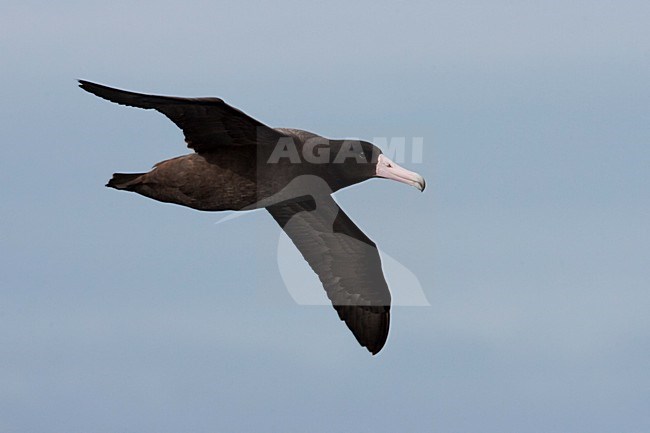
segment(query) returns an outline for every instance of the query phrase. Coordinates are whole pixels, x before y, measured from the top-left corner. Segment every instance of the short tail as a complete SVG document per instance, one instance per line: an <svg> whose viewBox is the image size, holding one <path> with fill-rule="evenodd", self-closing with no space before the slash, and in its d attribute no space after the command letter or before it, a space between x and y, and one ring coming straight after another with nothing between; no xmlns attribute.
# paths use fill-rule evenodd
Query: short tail
<svg viewBox="0 0 650 433"><path fill-rule="evenodd" d="M112 177L105 186L123 190L130 190L132 186L133 186L139 183L139 178L146 173L136 173L128 174L118 173L114 173Z"/></svg>

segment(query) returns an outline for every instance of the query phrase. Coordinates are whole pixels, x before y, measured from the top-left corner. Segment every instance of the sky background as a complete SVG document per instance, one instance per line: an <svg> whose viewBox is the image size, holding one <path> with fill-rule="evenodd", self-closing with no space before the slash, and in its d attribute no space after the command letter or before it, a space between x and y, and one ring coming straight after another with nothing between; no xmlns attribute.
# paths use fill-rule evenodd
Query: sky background
<svg viewBox="0 0 650 433"><path fill-rule="evenodd" d="M0 234L0 432L205 432L228 431L329 432L646 432L650 430L650 200L650 2L580 1L313 2L27 1L8 0L0 13L0 122L2 133ZM194 211L103 187L113 172L144 172L158 161L186 153L181 132L161 114L111 104L76 88L77 77L141 92L190 96L218 96L269 125L302 128L330 137L424 137L423 162L403 164L428 179L425 194L396 182L373 180L335 194L343 209L382 249L418 277L431 307L394 307L388 345L374 358L361 348L330 306L297 306L282 283L276 254L280 229L261 211L215 225L222 215ZM391 286L400 286L399 278L386 274Z"/></svg>

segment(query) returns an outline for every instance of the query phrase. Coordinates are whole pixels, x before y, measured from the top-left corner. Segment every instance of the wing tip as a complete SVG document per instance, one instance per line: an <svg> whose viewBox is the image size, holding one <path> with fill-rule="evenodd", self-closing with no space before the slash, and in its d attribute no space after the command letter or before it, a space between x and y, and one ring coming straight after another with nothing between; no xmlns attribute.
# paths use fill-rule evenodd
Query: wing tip
<svg viewBox="0 0 650 433"><path fill-rule="evenodd" d="M103 98L106 99L106 97L97 93L102 89L110 89L105 86L85 80L81 79L77 79L78 85L80 88L90 93Z"/></svg>
<svg viewBox="0 0 650 433"><path fill-rule="evenodd" d="M80 87L85 89L87 87L91 87L89 86L93 85L95 84L86 80L80 79L78 79L76 80L79 86Z"/></svg>
<svg viewBox="0 0 650 433"><path fill-rule="evenodd" d="M78 79L76 80L79 87L85 90L86 90L85 88L88 84L89 82L85 80L81 79Z"/></svg>
<svg viewBox="0 0 650 433"><path fill-rule="evenodd" d="M352 321L346 321L346 323L361 346L365 348L374 356L378 354L383 348L388 340L390 319L389 307L383 307L388 309L381 314L371 314L374 318L375 323L369 323L367 315L365 320L356 323L357 326L354 326ZM363 326L359 327L360 323Z"/></svg>
<svg viewBox="0 0 650 433"><path fill-rule="evenodd" d="M375 356L382 350L386 343L388 338L388 329L383 333L376 340L366 344L363 346L372 354L370 355Z"/></svg>

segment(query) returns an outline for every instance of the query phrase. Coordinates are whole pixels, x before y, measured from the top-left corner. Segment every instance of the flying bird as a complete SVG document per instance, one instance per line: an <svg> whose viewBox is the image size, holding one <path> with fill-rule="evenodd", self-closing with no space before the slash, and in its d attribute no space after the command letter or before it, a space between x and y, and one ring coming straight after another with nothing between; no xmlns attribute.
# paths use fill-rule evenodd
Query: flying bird
<svg viewBox="0 0 650 433"><path fill-rule="evenodd" d="M160 162L148 173L115 173L106 186L121 190L131 191L159 201L173 203L203 211L244 210L265 208L286 233L319 278L340 319L345 322L360 344L374 355L384 347L389 331L391 295L383 274L377 247L340 208L331 196L333 192L372 178L392 179L424 190L425 182L422 176L398 166L371 143L358 140L331 140L313 133L297 129L268 127L218 98L191 98L149 95L116 89L79 79L81 89L117 104L160 111L183 131L187 146L195 152Z"/></svg>

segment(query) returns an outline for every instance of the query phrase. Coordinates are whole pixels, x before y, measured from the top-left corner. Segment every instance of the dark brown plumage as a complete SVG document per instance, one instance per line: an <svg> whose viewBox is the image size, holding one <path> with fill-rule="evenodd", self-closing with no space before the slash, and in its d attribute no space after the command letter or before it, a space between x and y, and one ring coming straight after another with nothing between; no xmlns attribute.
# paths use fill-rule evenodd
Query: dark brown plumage
<svg viewBox="0 0 650 433"><path fill-rule="evenodd" d="M206 211L255 209L264 207L289 236L321 281L335 309L362 346L375 355L384 346L389 330L391 296L382 272L380 259L376 246L347 216L338 206L330 194L340 189L373 177L391 178L424 189L423 177L397 166L370 143L354 140L329 140L309 132L292 129L270 128L217 98L184 98L148 95L124 91L80 80L81 88L100 97L119 104L160 111L181 128L187 144L195 153L160 162L148 173L125 174L115 173L106 186L122 190L132 191L159 201L168 202Z"/></svg>

